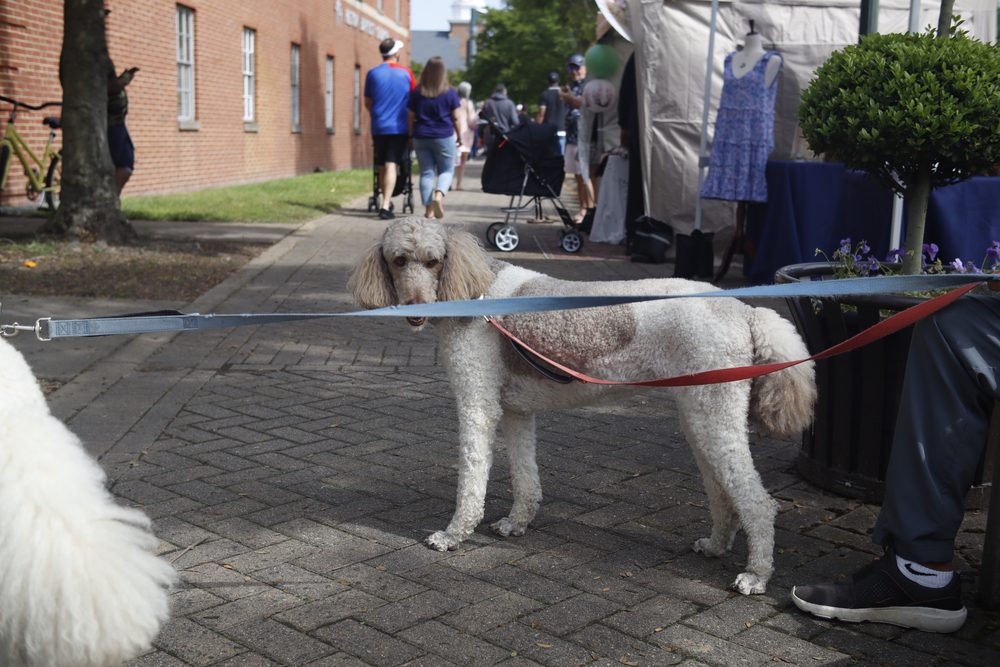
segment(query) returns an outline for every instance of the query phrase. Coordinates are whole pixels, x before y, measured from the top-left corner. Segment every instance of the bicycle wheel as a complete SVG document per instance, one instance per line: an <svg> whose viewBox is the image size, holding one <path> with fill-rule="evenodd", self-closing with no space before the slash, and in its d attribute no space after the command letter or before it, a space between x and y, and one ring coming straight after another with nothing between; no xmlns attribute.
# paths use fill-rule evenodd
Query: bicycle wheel
<svg viewBox="0 0 1000 667"><path fill-rule="evenodd" d="M54 211L58 208L60 199L59 198L61 186L61 154L55 154L50 163L45 179L45 201L50 210Z"/></svg>

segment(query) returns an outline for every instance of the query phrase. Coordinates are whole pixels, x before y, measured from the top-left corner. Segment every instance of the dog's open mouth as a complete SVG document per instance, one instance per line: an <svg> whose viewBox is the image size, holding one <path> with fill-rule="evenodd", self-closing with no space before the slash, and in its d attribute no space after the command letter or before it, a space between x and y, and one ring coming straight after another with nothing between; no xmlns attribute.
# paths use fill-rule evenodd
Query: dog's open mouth
<svg viewBox="0 0 1000 667"><path fill-rule="evenodd" d="M406 320L411 326L415 327L419 327L426 323L426 317L407 317Z"/></svg>

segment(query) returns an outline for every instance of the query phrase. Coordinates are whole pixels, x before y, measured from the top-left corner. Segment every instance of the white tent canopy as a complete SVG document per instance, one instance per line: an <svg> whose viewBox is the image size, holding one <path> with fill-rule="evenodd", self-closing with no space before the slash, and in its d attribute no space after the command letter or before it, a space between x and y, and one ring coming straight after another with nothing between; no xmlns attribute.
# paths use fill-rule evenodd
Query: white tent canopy
<svg viewBox="0 0 1000 667"><path fill-rule="evenodd" d="M643 149L644 187L648 215L671 224L679 233L689 233L694 224L698 187L699 146L706 77L706 60L710 32L711 0L629 0L630 27L636 52L640 97L640 119L644 134ZM774 159L812 159L797 125L797 111L802 90L807 86L815 69L834 51L857 42L860 13L859 0L720 0L714 45L709 127L711 132L722 88L722 70L725 56L741 45L753 19L767 49L779 51L783 58L776 105ZM996 40L996 9L995 0L956 0L955 11L963 16L966 30L983 41ZM879 12L879 32L906 32L909 20L910 0L881 0ZM733 224L732 204L707 199L703 204L702 228L709 231ZM923 2L919 26L936 25L940 2Z"/></svg>

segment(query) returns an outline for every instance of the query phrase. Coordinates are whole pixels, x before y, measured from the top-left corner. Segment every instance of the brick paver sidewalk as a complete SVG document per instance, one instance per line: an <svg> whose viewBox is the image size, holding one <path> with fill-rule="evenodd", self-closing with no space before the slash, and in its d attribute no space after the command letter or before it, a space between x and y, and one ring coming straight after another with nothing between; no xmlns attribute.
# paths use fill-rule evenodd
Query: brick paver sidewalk
<svg viewBox="0 0 1000 667"><path fill-rule="evenodd" d="M488 532L488 522L505 514L511 496L505 455L496 453L484 525L456 552L438 554L420 541L448 523L456 485L456 416L431 332L412 333L399 321L352 319L179 335L167 341L143 336L61 391L61 410L110 472L114 494L153 515L162 552L182 573L183 585L174 595L174 615L151 652L133 665L548 665L959 664L984 665L1000 663L997 617L973 607L966 627L956 636L936 636L879 625L851 626L815 621L797 612L787 600L792 585L851 571L877 553L866 538L878 508L817 492L794 473L797 444L755 437L754 457L768 487L781 502L776 541L776 574L765 596L742 597L727 590L746 557L742 538L732 555L717 560L695 555L689 545L708 531L708 510L700 479L666 392L654 392L618 405L548 414L539 418L539 459L545 497L539 518L523 538L500 539ZM385 225L363 211L347 211L303 226L247 270L244 284L217 304L216 312L342 310L353 308L344 287L352 264ZM505 259L571 278L668 276L673 266L634 265L614 258L620 250L584 248L584 258L553 257L557 225L523 225L523 251ZM474 192L457 192L448 197L448 223L463 222L480 235L504 201ZM979 559L985 516L971 512L960 540L963 558ZM93 377L121 365L128 371L102 386Z"/></svg>

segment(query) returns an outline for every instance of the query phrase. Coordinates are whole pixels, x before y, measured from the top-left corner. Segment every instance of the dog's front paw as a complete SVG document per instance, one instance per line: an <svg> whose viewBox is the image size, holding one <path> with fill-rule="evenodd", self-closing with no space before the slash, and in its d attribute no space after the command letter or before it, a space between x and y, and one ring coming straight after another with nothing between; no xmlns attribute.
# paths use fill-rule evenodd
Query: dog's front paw
<svg viewBox="0 0 1000 667"><path fill-rule="evenodd" d="M700 538L693 543L692 548L697 553L712 557L720 557L726 550L714 546L711 538Z"/></svg>
<svg viewBox="0 0 1000 667"><path fill-rule="evenodd" d="M456 550L461 542L461 539L452 535L445 531L438 531L426 538L425 543L430 547L438 551L451 551Z"/></svg>
<svg viewBox="0 0 1000 667"><path fill-rule="evenodd" d="M528 525L516 522L509 517L504 517L491 525L492 530L496 533L504 537L515 536L521 536L525 534Z"/></svg>
<svg viewBox="0 0 1000 667"><path fill-rule="evenodd" d="M738 575L732 586L735 590L744 595L764 594L769 578L748 572L745 572Z"/></svg>

